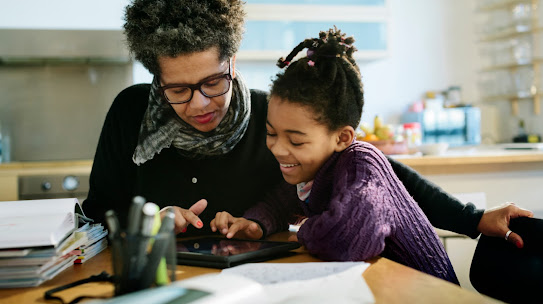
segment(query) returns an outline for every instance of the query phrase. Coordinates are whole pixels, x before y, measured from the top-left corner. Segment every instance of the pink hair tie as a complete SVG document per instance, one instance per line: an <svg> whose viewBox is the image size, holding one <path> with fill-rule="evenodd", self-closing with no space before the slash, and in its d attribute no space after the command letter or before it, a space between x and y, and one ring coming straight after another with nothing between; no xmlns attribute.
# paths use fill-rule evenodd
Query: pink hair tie
<svg viewBox="0 0 543 304"><path fill-rule="evenodd" d="M316 63L311 60L309 60L308 63L309 66L313 67L315 64Z"/></svg>

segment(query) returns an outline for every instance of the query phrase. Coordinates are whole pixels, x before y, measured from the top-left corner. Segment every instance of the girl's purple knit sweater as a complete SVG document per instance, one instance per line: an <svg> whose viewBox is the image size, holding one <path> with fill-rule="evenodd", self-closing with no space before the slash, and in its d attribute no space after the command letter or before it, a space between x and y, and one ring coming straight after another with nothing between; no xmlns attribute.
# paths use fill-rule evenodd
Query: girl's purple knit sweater
<svg viewBox="0 0 543 304"><path fill-rule="evenodd" d="M427 218L396 176L391 166L383 154L373 146L364 142L355 142L345 150L334 154L316 174L308 201L303 203L296 197L296 187L285 183L260 203L246 212L244 217L258 222L267 235L284 229L295 220L297 215L304 215L308 217L297 234L298 239L310 253L323 260L338 261L355 261L366 260L379 255L453 283L458 284L457 278L443 246Z"/></svg>

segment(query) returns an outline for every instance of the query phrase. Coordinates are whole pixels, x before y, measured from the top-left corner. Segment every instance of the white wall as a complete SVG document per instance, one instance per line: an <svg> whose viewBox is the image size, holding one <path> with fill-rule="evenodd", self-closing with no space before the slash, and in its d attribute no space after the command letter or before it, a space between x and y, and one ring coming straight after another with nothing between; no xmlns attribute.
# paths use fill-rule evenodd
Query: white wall
<svg viewBox="0 0 543 304"><path fill-rule="evenodd" d="M475 31L475 1L469 0L388 0L390 11L390 55L384 59L366 63L360 62L366 94L366 103L363 120L370 121L376 114L380 114L387 122L394 123L399 122L399 116L411 102L421 98L426 90L442 90L451 85L461 85L465 101L478 104L480 95L477 85L479 62ZM0 28L108 29L121 29L123 22L124 9L130 0L96 0L92 1L72 0L20 0L16 1L0 0ZM490 112L497 113L498 118L483 126L483 133L491 133L492 137L510 138L515 132L518 119L512 116L509 102L485 103L491 111L483 111L483 121ZM543 127L543 117L534 115L531 110L532 103L528 101L521 101L520 108L521 117L525 118L529 131L541 131ZM140 66L135 66L134 82L149 81L150 75ZM239 63L240 70L269 65L273 66L275 62L261 62L256 65ZM499 130L484 130L492 127ZM270 79L260 79L260 83Z"/></svg>
<svg viewBox="0 0 543 304"><path fill-rule="evenodd" d="M121 29L123 22L124 7L129 3L129 0L94 0L90 1L76 0L49 0L45 1L39 0L0 0L0 28L36 28L59 29Z"/></svg>
<svg viewBox="0 0 543 304"><path fill-rule="evenodd" d="M451 85L461 85L464 97L469 101L477 101L478 96L476 85L477 54L474 35L473 18L474 5L472 0L389 0L391 27L390 56L385 59L368 63L360 63L365 84L366 100L364 119L370 119L376 114L380 114L387 120L394 123L409 103L420 98L426 90L442 90ZM124 7L128 4L129 0L98 0L92 1L52 0L48 1L30 0L8 1L2 0L0 15L0 28L36 28L121 29L123 22ZM147 81L148 77L144 71L135 74L135 82ZM243 70L243 62L239 66ZM273 66L275 62L268 62ZM136 67L135 71L142 71Z"/></svg>
<svg viewBox="0 0 543 304"><path fill-rule="evenodd" d="M461 85L464 100L474 102L479 99L476 85L478 63L473 24L474 14L474 5L472 0L390 0L391 26L390 56L386 59L361 65L365 89L366 105L362 120L370 120L377 114L381 114L386 120L397 121L399 116L409 103L422 98L425 91L432 90L443 90L452 85Z"/></svg>

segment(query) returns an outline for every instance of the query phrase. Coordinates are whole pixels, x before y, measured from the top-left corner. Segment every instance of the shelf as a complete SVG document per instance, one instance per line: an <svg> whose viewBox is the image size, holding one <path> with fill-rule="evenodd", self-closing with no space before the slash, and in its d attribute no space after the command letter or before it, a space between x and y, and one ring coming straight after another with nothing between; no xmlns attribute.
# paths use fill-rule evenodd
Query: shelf
<svg viewBox="0 0 543 304"><path fill-rule="evenodd" d="M522 63L513 63L501 65L492 66L488 67L482 69L481 72L489 72L498 70L511 69L515 69L523 67L532 66L534 65L543 63L543 58L534 58L536 59L532 59L530 62Z"/></svg>
<svg viewBox="0 0 543 304"><path fill-rule="evenodd" d="M386 0L368 0L360 2L374 5L324 5L322 1L312 5L309 0L295 1L290 4L270 4L277 2L270 0L247 1L246 9L247 13L246 31L238 53L238 58L250 61L276 60L287 55L297 43L309 37L315 37L321 31L336 26L350 36L354 36L356 40L355 44L358 51L354 55L355 59L365 61L381 59L387 56L389 52L389 37L390 33L388 4ZM342 3L356 3L350 0Z"/></svg>
<svg viewBox="0 0 543 304"><path fill-rule="evenodd" d="M514 95L494 95L486 97L483 97L483 101L488 101L488 102L492 101L507 100L513 100L518 99L516 100L532 99L536 97L540 97L543 96L543 94L541 93L535 93L537 94L526 95L528 96Z"/></svg>
<svg viewBox="0 0 543 304"><path fill-rule="evenodd" d="M540 91L541 77L541 65L543 61L543 57L539 57L538 40L543 39L543 26L539 17L540 10L539 3L543 0L506 0L492 4L487 3L476 8L477 13L487 14L486 22L487 28L492 30L480 36L479 43L488 45L482 45L488 63L493 62L506 62L501 64L488 65L481 68L481 73L487 74L483 83L488 93L501 91L498 81L504 85L510 85L527 94L520 95L516 94L492 95L487 97L483 97L483 101L490 102L504 100L509 101L513 115L519 116L519 100L533 100L533 114L540 115L540 102L543 95ZM523 59L519 63L514 59Z"/></svg>
<svg viewBox="0 0 543 304"><path fill-rule="evenodd" d="M526 96L512 95L496 95L483 98L483 101L488 102L503 100L508 100L511 104L511 108L513 115L517 116L519 112L518 105L519 100L533 100L533 110L534 114L539 115L541 111L540 104L541 98L543 95L542 93L537 93Z"/></svg>
<svg viewBox="0 0 543 304"><path fill-rule="evenodd" d="M499 34L489 35L484 37L480 39L480 42L491 42L515 38L521 36L536 34L536 33L543 32L543 27L538 27L536 28L524 30L519 30L512 28L504 32L498 33Z"/></svg>
<svg viewBox="0 0 543 304"><path fill-rule="evenodd" d="M512 0L508 1L504 1L504 2L492 5L480 7L475 10L478 12L488 12L500 9L508 8L509 7L518 4L528 3L532 3L532 1L530 0Z"/></svg>

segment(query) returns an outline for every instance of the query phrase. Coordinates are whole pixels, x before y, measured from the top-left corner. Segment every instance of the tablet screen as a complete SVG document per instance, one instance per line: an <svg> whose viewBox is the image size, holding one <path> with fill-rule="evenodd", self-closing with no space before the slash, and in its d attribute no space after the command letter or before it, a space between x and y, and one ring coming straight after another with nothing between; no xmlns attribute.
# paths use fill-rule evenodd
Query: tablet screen
<svg viewBox="0 0 543 304"><path fill-rule="evenodd" d="M203 238L194 240L178 241L177 244L177 252L189 252L217 256L228 256L251 252L284 245L284 243L276 242L268 242L245 240L213 238Z"/></svg>
<svg viewBox="0 0 543 304"><path fill-rule="evenodd" d="M177 241L177 263L179 264L208 267L224 268L249 262L256 262L268 260L294 254L291 250L299 248L300 244L296 242L284 242L260 240L228 239L221 237L205 237L194 239Z"/></svg>

